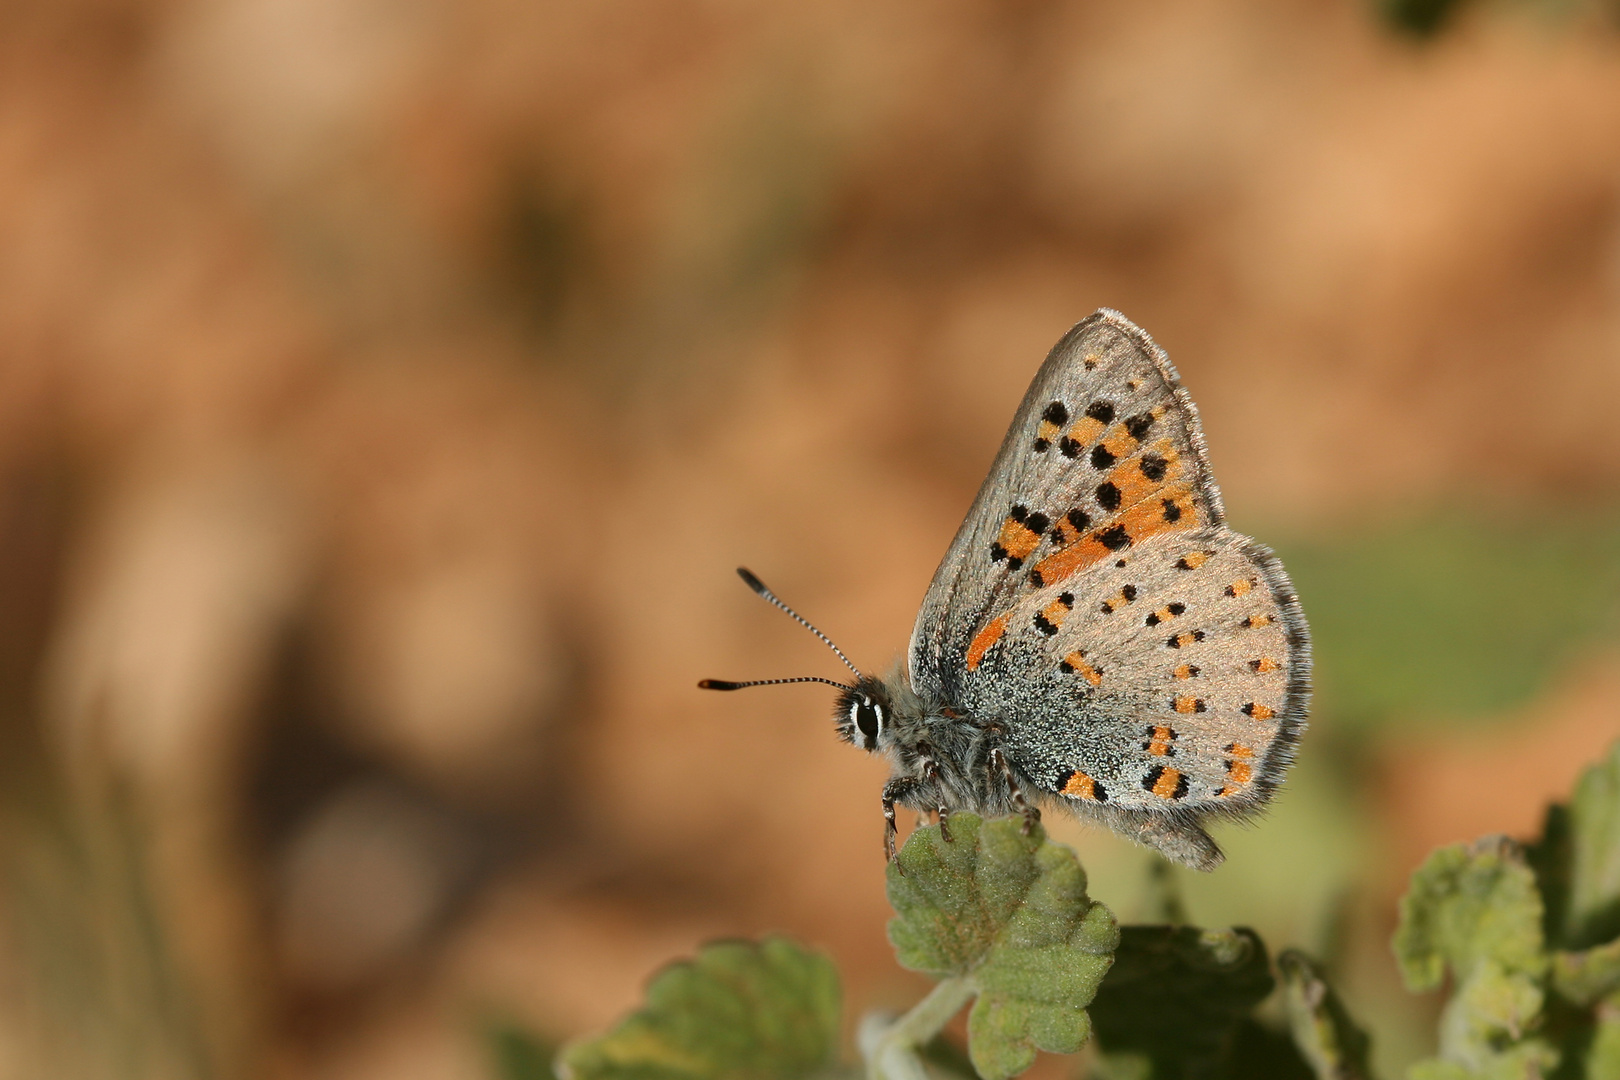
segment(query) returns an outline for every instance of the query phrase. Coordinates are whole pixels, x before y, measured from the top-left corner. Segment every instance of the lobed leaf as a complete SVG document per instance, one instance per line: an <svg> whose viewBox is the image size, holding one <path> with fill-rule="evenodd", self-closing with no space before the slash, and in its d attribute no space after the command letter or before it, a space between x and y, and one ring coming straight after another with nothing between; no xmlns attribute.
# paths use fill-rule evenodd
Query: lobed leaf
<svg viewBox="0 0 1620 1080"><path fill-rule="evenodd" d="M694 959L670 965L657 974L647 988L645 1005L608 1033L567 1046L559 1058L559 1075L579 1080L787 1080L815 1075L833 1067L838 1044L840 997L837 973L828 957L775 936L759 943L725 942L705 946Z"/></svg>
<svg viewBox="0 0 1620 1080"><path fill-rule="evenodd" d="M1407 987L1419 991L1437 988L1450 968L1456 987L1441 1016L1440 1058L1415 1066L1412 1077L1433 1080L1451 1077L1534 1076L1556 1064L1558 1055L1548 1044L1530 1035L1541 1023L1548 958L1544 950L1543 905L1534 875L1519 848L1503 837L1488 837L1469 846L1440 848L1414 873L1407 893L1402 899L1394 947Z"/></svg>
<svg viewBox="0 0 1620 1080"><path fill-rule="evenodd" d="M1456 845L1436 850L1413 875L1407 892L1400 902L1400 920L1393 944L1407 987L1416 992L1439 987L1447 965L1465 982L1481 964L1491 963L1505 972L1539 977L1544 969L1541 899L1534 878L1519 849L1504 837L1487 837L1470 846Z"/></svg>
<svg viewBox="0 0 1620 1080"><path fill-rule="evenodd" d="M888 875L888 896L897 914L888 928L901 965L941 978L969 977L977 998L968 1019L969 1055L981 1077L996 1080L1015 1075L1032 1065L1037 1050L1072 1054L1084 1044L1091 1031L1087 1008L1111 963L1119 932L1109 909L1087 897L1085 875L1072 850L1050 842L1038 825L1025 837L1020 818L985 820L960 812L950 820L951 842L945 842L937 825L917 830L908 840Z"/></svg>

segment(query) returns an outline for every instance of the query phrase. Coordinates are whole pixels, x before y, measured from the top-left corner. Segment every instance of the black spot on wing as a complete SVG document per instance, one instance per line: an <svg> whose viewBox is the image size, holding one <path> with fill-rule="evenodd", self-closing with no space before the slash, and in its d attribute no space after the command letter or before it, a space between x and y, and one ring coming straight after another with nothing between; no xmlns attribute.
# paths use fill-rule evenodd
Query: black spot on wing
<svg viewBox="0 0 1620 1080"><path fill-rule="evenodd" d="M1124 526L1118 525L1096 534L1096 539L1108 549L1116 551L1129 546L1132 542Z"/></svg>

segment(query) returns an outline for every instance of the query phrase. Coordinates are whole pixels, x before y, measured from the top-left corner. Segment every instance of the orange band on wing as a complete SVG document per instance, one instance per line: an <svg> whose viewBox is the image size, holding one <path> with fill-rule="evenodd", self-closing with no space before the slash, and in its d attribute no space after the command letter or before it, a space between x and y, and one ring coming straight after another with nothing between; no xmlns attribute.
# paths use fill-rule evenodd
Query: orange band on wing
<svg viewBox="0 0 1620 1080"><path fill-rule="evenodd" d="M1110 525L1092 533L1078 543L1054 553L1037 563L1033 572L1039 585L1050 586L1091 565L1152 535L1192 528L1198 523L1196 509L1192 502L1190 485L1184 483L1163 489L1117 516Z"/></svg>
<svg viewBox="0 0 1620 1080"><path fill-rule="evenodd" d="M1158 440L1140 456L1124 460L1108 473L1107 479L1119 493L1122 506L1131 507L1162 489L1173 487L1181 481L1186 466L1168 438Z"/></svg>
<svg viewBox="0 0 1620 1080"><path fill-rule="evenodd" d="M990 623L973 639L966 656L966 666L969 671L976 670L987 652L1006 632L1011 616L1010 612L997 617Z"/></svg>

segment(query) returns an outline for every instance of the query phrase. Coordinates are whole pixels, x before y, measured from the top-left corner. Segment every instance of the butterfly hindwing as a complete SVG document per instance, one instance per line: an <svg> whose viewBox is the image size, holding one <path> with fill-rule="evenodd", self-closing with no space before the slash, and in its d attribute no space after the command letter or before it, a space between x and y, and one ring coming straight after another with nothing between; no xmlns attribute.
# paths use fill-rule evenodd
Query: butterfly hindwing
<svg viewBox="0 0 1620 1080"><path fill-rule="evenodd" d="M1275 561L1249 539L1220 527L1151 537L1125 558L1089 570L1066 583L1038 590L1015 606L1003 642L965 682L962 703L976 715L1007 717L1007 751L1042 789L1077 801L1075 807L1188 814L1240 812L1264 801L1285 768L1303 716L1306 645L1290 588Z"/></svg>

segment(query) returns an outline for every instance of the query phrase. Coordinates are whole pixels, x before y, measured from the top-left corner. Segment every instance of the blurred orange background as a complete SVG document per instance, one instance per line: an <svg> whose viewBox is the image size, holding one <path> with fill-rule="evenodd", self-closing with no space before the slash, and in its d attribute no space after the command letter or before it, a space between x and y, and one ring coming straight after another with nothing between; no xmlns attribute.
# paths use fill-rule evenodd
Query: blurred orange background
<svg viewBox="0 0 1620 1080"><path fill-rule="evenodd" d="M1215 876L1180 876L1195 920L1244 924L1328 958L1390 1075L1424 1047L1436 1003L1400 991L1386 947L1403 878L1432 846L1495 830L1526 834L1620 726L1620 34L1601 9L1529 4L1470 7L1427 38L1352 0L942 0L778 5L717 0L12 0L0 17L0 1077L454 1080L497 1076L490 1032L512 1027L552 1041L599 1029L633 1005L649 972L708 938L783 930L831 951L844 971L847 1013L909 1004L921 992L884 943L879 763L836 742L824 686L701 695L696 679L838 674L835 657L736 582L746 563L870 670L898 659L924 589L1046 348L1096 306L1116 306L1165 345L1199 404L1234 526L1274 545L1291 568L1317 635L1320 691L1298 768L1265 821L1220 835L1232 858ZM1053 822L1122 919L1140 918L1148 856L1108 836Z"/></svg>

